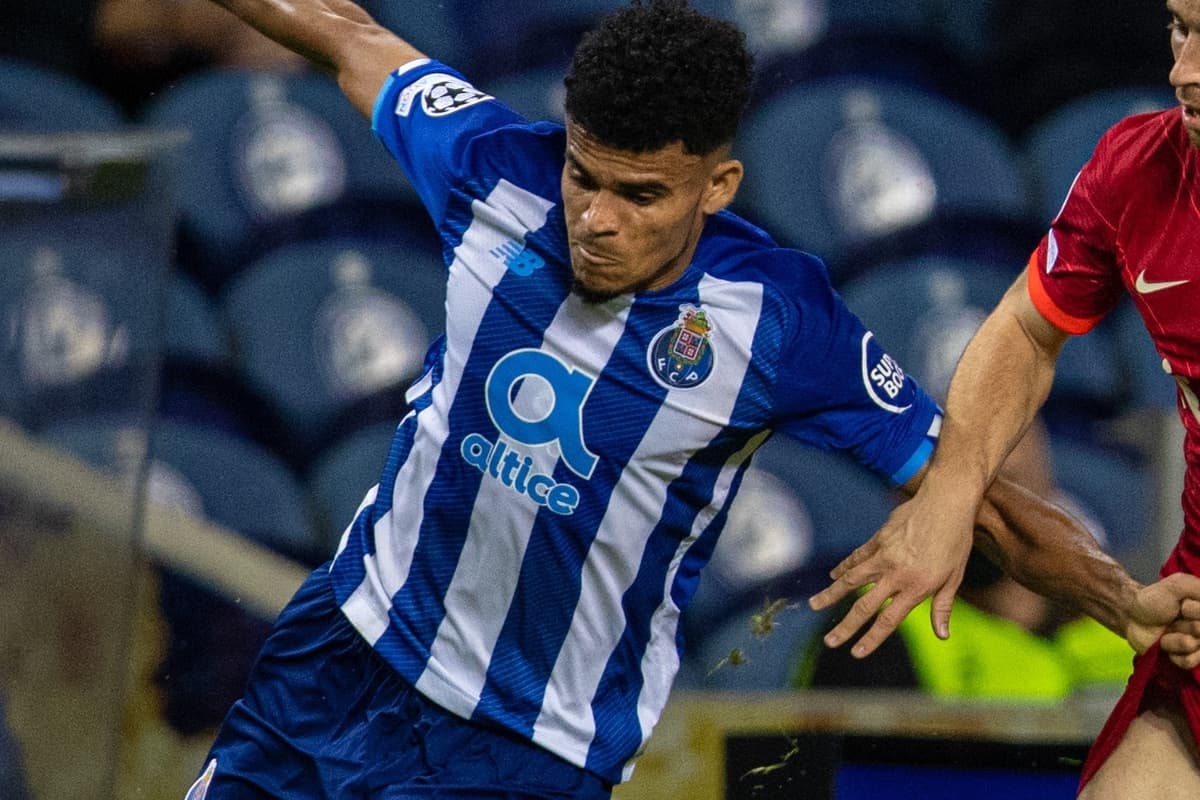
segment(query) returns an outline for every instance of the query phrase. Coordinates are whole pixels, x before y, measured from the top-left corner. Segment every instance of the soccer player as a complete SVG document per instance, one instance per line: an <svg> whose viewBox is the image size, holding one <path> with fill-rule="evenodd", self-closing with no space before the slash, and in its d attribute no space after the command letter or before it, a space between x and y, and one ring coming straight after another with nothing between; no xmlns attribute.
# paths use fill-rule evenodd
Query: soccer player
<svg viewBox="0 0 1200 800"><path fill-rule="evenodd" d="M217 0L263 32L330 70L410 177L441 234L448 271L447 328L407 396L413 411L399 423L380 482L367 495L331 563L315 571L278 620L246 688L222 726L191 798L312 797L605 798L630 772L661 712L681 656L679 624L751 456L773 431L848 452L896 484L915 486L941 422L939 409L841 302L817 258L778 247L765 233L726 211L743 175L730 144L749 95L752 66L739 31L670 0L633 5L606 18L580 45L566 80L568 124L528 123L455 72L380 27L348 0ZM1136 641L1151 640L1180 610L1171 584L1139 588L1072 520L1013 485L1002 484L981 512L980 543L1035 587L1058 590Z"/></svg>
<svg viewBox="0 0 1200 800"><path fill-rule="evenodd" d="M835 570L836 583L813 600L819 608L880 576L884 577L829 635L828 643L839 644L871 618L889 596L905 597L878 617L865 637L867 651L884 638L908 609L908 575L954 574L956 556L970 540L975 509L1005 456L1047 396L1059 350L1070 335L1087 333L1128 293L1140 314L1168 373L1178 382L1178 410L1185 429L1184 530L1160 572L1178 581L1200 573L1200 317L1200 39L1200 0L1168 0L1170 42L1175 62L1169 74L1180 107L1129 117L1108 130L1075 180L1064 205L1026 267L967 348L951 384L941 440L926 479L913 499L902 505L873 539ZM1197 625L1185 619L1158 645L1138 656L1132 679L1092 749L1081 778L1081 798L1200 798L1200 655L1174 646L1196 641ZM1195 619L1195 600L1186 600L1184 616ZM929 562L946 553L940 568Z"/></svg>

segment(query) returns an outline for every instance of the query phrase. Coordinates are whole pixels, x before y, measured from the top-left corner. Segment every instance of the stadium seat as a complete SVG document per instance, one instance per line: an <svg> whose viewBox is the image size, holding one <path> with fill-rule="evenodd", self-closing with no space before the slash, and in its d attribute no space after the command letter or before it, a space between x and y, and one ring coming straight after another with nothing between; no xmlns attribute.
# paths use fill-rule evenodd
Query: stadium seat
<svg viewBox="0 0 1200 800"><path fill-rule="evenodd" d="M854 0L693 0L693 5L701 11L734 22L746 33L747 43L756 58L756 102L760 102L791 87L798 82L839 75L862 75L885 78L958 99L963 95L968 75L953 53L933 33L925 3L882 3Z"/></svg>
<svg viewBox="0 0 1200 800"><path fill-rule="evenodd" d="M1127 87L1099 90L1072 100L1035 122L1022 139L1020 146L1029 171L1034 214L1047 226L1057 214L1077 173L1090 157L1098 140L1107 129L1126 116L1173 106L1176 102L1170 89L1165 83L1161 86Z"/></svg>
<svg viewBox="0 0 1200 800"><path fill-rule="evenodd" d="M1172 412L1176 409L1177 395L1176 381L1163 370L1163 360L1157 351L1143 322L1131 302L1123 302L1107 322L1111 321L1123 376L1123 382L1127 388L1131 409L1147 409Z"/></svg>
<svg viewBox="0 0 1200 800"><path fill-rule="evenodd" d="M1056 109L1088 93L1109 88L1146 86L1166 88L1172 60L1164 28L1168 19L1160 7L1121 0L1059 0L1053 3L1030 4L1024 0L991 0L988 24L991 58L990 67L980 75L980 94L987 98L990 117L1005 130L1019 137ZM1063 32L1085 22L1089 35L1085 37L1062 36Z"/></svg>
<svg viewBox="0 0 1200 800"><path fill-rule="evenodd" d="M342 534L351 521L367 490L378 482L398 420L394 422L381 422L369 425L351 433L317 455L308 473L307 484L313 503L322 538L331 552L335 550Z"/></svg>
<svg viewBox="0 0 1200 800"><path fill-rule="evenodd" d="M315 564L327 556L311 525L307 497L297 477L281 460L250 442L211 429L165 420L156 421L149 444L144 429L112 414L61 421L39 432L39 440L68 451L94 466L132 481L138 477L143 458L150 456L148 495L153 502L169 505L235 531L278 552Z"/></svg>
<svg viewBox="0 0 1200 800"><path fill-rule="evenodd" d="M807 605L807 596L793 596L786 604L771 612L763 600L756 606L745 606L734 609L699 640L689 643L675 686L694 690L723 691L774 691L788 689L800 656L809 642L820 633L830 618L827 612L813 612Z"/></svg>
<svg viewBox="0 0 1200 800"><path fill-rule="evenodd" d="M1102 543L1119 560L1138 549L1143 549L1151 545L1155 494L1151 470L1142 459L1107 446L1073 437L1051 436L1050 445L1054 475L1068 502L1063 504L1086 521L1089 517L1098 522L1103 532Z"/></svg>
<svg viewBox="0 0 1200 800"><path fill-rule="evenodd" d="M881 264L844 284L841 291L848 305L874 331L885 348L935 397L943 398L962 351L986 316L994 308L1016 275L1016 267L1007 269L988 263L941 257L924 257ZM1060 355L1047 412L1086 418L1108 417L1118 413L1127 400L1116 348L1106 329L1098 329L1087 336L1070 338Z"/></svg>
<svg viewBox="0 0 1200 800"><path fill-rule="evenodd" d="M708 566L703 570L697 590L684 618L684 630L688 640L699 640L734 609L754 608L766 597L796 597L815 590L829 570L877 530L896 501L884 481L842 454L817 450L778 433L755 456Z"/></svg>
<svg viewBox="0 0 1200 800"><path fill-rule="evenodd" d="M1001 251L998 257L1026 260L1031 241L1020 236L1019 255L1010 251L999 233L1028 223L1024 177L1017 154L1005 136L982 117L943 98L900 85L856 76L807 82L762 103L747 120L737 150L746 165L746 176L737 205L784 244L812 251L828 263L835 283L847 279L860 265L891 258L914 247L907 239L920 238L921 249L961 254L990 252L994 243Z"/></svg>
<svg viewBox="0 0 1200 800"><path fill-rule="evenodd" d="M416 236L409 240L335 239L282 246L244 269L221 297L222 311L233 335L237 369L277 410L286 427L287 443L280 443L281 451L300 466L350 426L357 427L380 420L396 422L404 415L403 391L422 369L425 352L444 327L446 272L430 243Z"/></svg>
<svg viewBox="0 0 1200 800"><path fill-rule="evenodd" d="M164 348L166 357L214 365L227 363L232 355L228 334L222 324L216 304L192 278L180 273L174 273L169 280L165 316Z"/></svg>
<svg viewBox="0 0 1200 800"><path fill-rule="evenodd" d="M171 506L225 527L279 553L313 566L330 557L311 524L306 496L298 479L282 462L257 446L219 431L168 421L157 421L148 445L144 429L127 425L123 420L100 417L62 423L45 430L41 439L125 480L132 487L148 454L146 493L151 502ZM189 577L164 566L157 571L158 601L166 627L165 653L155 676L165 699L164 717L182 735L210 734L243 689L255 657L270 629L270 620L261 620L236 603Z"/></svg>
<svg viewBox="0 0 1200 800"><path fill-rule="evenodd" d="M159 417L185 424L218 429L229 435L250 440L263 447L270 448L284 437L282 423L265 398L250 387L236 371L230 337L216 302L186 275L176 272L171 276L165 309L165 329L156 407Z"/></svg>
<svg viewBox="0 0 1200 800"><path fill-rule="evenodd" d="M217 291L239 265L283 242L347 232L387 231L398 217L425 218L416 205L416 193L361 116L349 105L332 79L315 73L279 74L266 72L214 70L195 74L170 88L143 116L144 124L190 132L191 138L178 159L180 172L178 198L183 222L179 260L210 291Z"/></svg>
<svg viewBox="0 0 1200 800"><path fill-rule="evenodd" d="M0 406L25 426L34 429L64 415L110 411L148 410L158 361L159 312L166 271L165 254L155 252L154 243L104 229L113 219L105 214L57 216L50 210L32 210L0 227L0 333Z"/></svg>
<svg viewBox="0 0 1200 800"><path fill-rule="evenodd" d="M925 6L930 31L953 53L958 60L976 75L989 68L993 62L995 45L993 39L991 26L993 10L996 0L925 0L920 5Z"/></svg>
<svg viewBox="0 0 1200 800"><path fill-rule="evenodd" d="M516 3L511 0L452 0L471 60L469 77L480 86L497 77L549 66L567 64L582 33L591 27L602 15L626 5L622 0L545 0L535 3Z"/></svg>
<svg viewBox="0 0 1200 800"><path fill-rule="evenodd" d="M539 67L489 80L484 89L530 121L546 120L562 122L565 116L565 86L563 82L565 67L556 64L543 67Z"/></svg>
<svg viewBox="0 0 1200 800"><path fill-rule="evenodd" d="M377 22L402 37L423 53L465 73L470 77L473 64L473 56L463 32L462 16L448 12L447 3L398 3L393 0L363 0L360 4Z"/></svg>
<svg viewBox="0 0 1200 800"><path fill-rule="evenodd" d="M68 75L29 63L0 57L0 132L57 133L69 131L104 131L122 127L127 123L118 106L97 90Z"/></svg>

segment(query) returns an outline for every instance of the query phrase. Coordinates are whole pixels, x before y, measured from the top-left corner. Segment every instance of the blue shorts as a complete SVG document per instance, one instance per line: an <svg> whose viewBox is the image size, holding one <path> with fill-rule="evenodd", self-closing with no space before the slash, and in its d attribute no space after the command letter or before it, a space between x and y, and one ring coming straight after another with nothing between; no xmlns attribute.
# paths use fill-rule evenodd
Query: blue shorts
<svg viewBox="0 0 1200 800"><path fill-rule="evenodd" d="M571 764L515 734L459 718L432 703L405 681L357 634L336 605L325 566L313 573L284 610L260 654L243 697L230 710L213 745L202 775L185 800L218 800L334 798L338 800L403 800L407 798L453 798L462 800L609 799L612 788L596 774Z"/></svg>

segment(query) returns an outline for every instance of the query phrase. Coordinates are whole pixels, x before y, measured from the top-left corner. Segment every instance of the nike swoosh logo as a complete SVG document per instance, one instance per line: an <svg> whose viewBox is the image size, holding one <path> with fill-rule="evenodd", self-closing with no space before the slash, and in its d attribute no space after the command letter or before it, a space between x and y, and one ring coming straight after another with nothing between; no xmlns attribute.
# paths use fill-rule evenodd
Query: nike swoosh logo
<svg viewBox="0 0 1200 800"><path fill-rule="evenodd" d="M1148 281L1145 277L1145 269L1137 275L1135 283L1136 290L1141 294L1149 294L1188 283L1189 279L1156 282Z"/></svg>

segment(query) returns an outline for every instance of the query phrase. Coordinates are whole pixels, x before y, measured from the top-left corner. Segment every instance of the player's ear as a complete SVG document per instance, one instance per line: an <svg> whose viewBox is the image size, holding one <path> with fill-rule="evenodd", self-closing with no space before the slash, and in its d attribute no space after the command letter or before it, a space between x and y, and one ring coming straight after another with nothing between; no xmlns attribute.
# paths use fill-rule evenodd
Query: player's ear
<svg viewBox="0 0 1200 800"><path fill-rule="evenodd" d="M744 166L739 160L730 158L719 161L713 166L702 202L703 211L707 214L714 214L728 206L733 200L736 195L744 174Z"/></svg>

